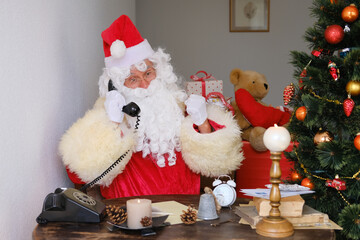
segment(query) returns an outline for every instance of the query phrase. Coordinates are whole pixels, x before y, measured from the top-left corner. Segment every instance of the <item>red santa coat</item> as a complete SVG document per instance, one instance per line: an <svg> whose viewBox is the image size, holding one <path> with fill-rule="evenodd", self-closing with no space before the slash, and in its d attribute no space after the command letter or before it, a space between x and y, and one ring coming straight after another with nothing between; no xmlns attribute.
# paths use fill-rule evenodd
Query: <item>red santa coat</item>
<svg viewBox="0 0 360 240"><path fill-rule="evenodd" d="M132 196L171 194L199 194L200 186L200 175L193 172L188 168L179 152L176 153L177 159L176 164L172 166L159 167L154 159L149 155L142 159L142 152L136 152L132 157L121 174L117 175L117 176L108 187L101 187L101 193L103 197L108 199ZM75 173L68 171L69 178L75 183L80 184L85 184ZM180 178L182 182L178 182Z"/></svg>
<svg viewBox="0 0 360 240"><path fill-rule="evenodd" d="M210 134L200 134L194 128L190 117L185 118L182 124L180 139L183 153L176 152L177 160L174 166L159 167L150 155L142 159L142 152L136 152L129 154L105 177L99 181L103 197L108 198L161 194L199 194L200 188L200 174L212 177L229 173L237 169L243 159L241 148L242 144L240 134L240 130L230 113L226 113L217 106L208 107L208 113L211 124L217 131ZM75 183L82 184L91 181L97 177L119 157L128 150L133 148L135 143L132 137L131 131L124 132L125 128L117 125L108 120L103 105L103 99L99 99L92 110L88 112L71 127L62 138L59 149L70 179Z"/></svg>

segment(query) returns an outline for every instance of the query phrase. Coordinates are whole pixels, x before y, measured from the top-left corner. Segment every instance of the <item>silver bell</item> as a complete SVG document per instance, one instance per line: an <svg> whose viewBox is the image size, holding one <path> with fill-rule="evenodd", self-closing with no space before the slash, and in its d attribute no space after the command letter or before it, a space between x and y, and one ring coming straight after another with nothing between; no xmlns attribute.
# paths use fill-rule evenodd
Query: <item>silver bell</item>
<svg viewBox="0 0 360 240"><path fill-rule="evenodd" d="M219 218L218 213L217 215L215 200L212 194L206 193L204 195L203 193L200 197L199 207L197 216L199 219L206 220L211 220Z"/></svg>

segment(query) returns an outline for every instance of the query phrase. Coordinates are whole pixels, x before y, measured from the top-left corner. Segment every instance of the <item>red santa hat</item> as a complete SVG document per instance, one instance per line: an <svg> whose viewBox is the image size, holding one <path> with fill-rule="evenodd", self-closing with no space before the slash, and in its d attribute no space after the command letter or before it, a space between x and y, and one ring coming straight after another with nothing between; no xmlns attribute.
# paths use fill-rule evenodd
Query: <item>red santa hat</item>
<svg viewBox="0 0 360 240"><path fill-rule="evenodd" d="M106 68L119 67L119 68L128 67L152 56L154 52L147 40L142 38L140 34L128 16L122 15L110 25L110 27L103 31L101 35L103 39L103 45L105 56L105 64Z"/></svg>

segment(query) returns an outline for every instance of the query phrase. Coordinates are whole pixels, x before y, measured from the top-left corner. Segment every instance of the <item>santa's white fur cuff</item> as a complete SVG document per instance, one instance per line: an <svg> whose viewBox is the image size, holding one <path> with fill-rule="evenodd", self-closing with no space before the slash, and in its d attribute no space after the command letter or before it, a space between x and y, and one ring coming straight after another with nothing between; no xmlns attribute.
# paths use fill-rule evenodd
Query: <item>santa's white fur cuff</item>
<svg viewBox="0 0 360 240"><path fill-rule="evenodd" d="M109 120L104 108L104 98L99 98L95 104L94 108L88 111L84 117L75 122L62 138L59 147L59 151L63 161L70 171L76 173L81 180L85 182L90 182L99 176L123 154L130 149L130 151L117 166L102 179L97 183L106 186L110 185L114 178L121 173L132 156L134 141L134 135L131 130L126 129L125 124L117 125ZM126 131L123 138L120 131Z"/></svg>
<svg viewBox="0 0 360 240"><path fill-rule="evenodd" d="M242 140L240 134L241 132L239 127L230 112L225 113L223 109L214 105L210 105L207 109L209 119L221 125L225 125L226 127L209 134L201 134L195 131L193 127L193 122L189 116L184 120L181 129L181 135L182 155L186 163L192 171L208 177L214 177L224 174L228 174L239 168L244 157L242 151Z"/></svg>

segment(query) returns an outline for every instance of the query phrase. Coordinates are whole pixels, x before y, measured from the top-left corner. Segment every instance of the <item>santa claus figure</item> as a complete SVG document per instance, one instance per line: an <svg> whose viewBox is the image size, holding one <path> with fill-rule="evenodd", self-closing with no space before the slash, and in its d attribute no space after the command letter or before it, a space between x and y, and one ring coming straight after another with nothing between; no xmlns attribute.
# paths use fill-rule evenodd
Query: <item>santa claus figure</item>
<svg viewBox="0 0 360 240"><path fill-rule="evenodd" d="M201 96L195 95L188 96L179 86L179 79L174 73L170 60L170 56L161 49L154 51L147 40L143 39L129 18L123 14L107 29L102 34L105 57L105 69L99 81L100 96L93 107L67 131L61 139L59 150L70 178L76 184L95 184L100 187L101 195L105 198L160 194L200 194L200 175L211 177L227 174L239 168L242 160L240 130L231 113L215 105L207 106L205 99ZM135 103L140 110L135 109L135 113L125 113L129 103Z"/></svg>

